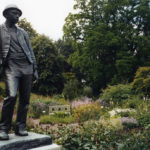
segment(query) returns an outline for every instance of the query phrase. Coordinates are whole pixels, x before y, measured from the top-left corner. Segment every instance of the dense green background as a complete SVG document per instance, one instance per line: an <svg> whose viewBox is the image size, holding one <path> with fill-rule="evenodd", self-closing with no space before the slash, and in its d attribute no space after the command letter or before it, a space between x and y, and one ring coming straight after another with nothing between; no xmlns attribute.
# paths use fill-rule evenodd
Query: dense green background
<svg viewBox="0 0 150 150"><path fill-rule="evenodd" d="M127 83L132 82L136 71L140 67L150 65L150 4L149 0L79 0L75 0L76 4L73 6L77 13L70 13L66 18L63 29L64 33L63 37L57 41L54 41L44 35L40 35L32 28L31 24L24 19L20 21L19 26L23 27L28 32L32 42L33 49L36 55L39 73L39 82L33 86L34 92L51 95L57 93L61 93L65 85L72 80L78 80L80 87L87 86L91 87L94 95L98 95L108 84L113 85L120 83ZM74 77L67 76L70 72Z"/></svg>

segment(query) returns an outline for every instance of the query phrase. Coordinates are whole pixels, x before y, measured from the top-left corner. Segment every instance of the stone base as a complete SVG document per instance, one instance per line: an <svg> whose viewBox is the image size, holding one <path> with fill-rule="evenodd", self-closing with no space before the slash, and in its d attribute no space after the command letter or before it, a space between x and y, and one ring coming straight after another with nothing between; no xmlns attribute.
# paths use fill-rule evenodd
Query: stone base
<svg viewBox="0 0 150 150"><path fill-rule="evenodd" d="M61 150L61 146L59 146L55 144L50 144L52 145L44 146L38 148L28 149L31 150Z"/></svg>
<svg viewBox="0 0 150 150"><path fill-rule="evenodd" d="M21 137L23 136L17 136L14 134L9 134L9 140L5 141L0 141L0 150L28 150L30 149L39 147L48 145L52 144L52 140L51 140L50 136L29 132L29 135L27 136Z"/></svg>

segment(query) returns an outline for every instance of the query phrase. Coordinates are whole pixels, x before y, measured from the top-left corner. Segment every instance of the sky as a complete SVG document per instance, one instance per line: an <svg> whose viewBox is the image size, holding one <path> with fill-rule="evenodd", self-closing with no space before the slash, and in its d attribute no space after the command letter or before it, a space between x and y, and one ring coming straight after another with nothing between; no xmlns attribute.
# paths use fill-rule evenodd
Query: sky
<svg viewBox="0 0 150 150"><path fill-rule="evenodd" d="M23 13L20 19L26 18L28 22L30 22L33 28L40 34L45 34L45 35L50 37L53 40L57 40L60 38L62 38L63 33L62 29L65 22L65 18L67 17L70 12L74 12L73 7L74 3L75 4L74 0L0 0L0 24L4 22L5 20L2 14L3 11L7 4L15 4L21 9Z"/></svg>

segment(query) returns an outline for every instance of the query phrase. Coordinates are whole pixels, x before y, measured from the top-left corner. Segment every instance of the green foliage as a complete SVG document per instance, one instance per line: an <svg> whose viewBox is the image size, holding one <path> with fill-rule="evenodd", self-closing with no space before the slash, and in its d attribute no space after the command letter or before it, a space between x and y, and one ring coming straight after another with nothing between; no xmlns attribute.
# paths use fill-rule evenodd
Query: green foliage
<svg viewBox="0 0 150 150"><path fill-rule="evenodd" d="M117 114L122 116L124 118L110 118L108 115L109 108L102 110L102 108L99 112L103 112L106 117L103 115L99 121L88 121L77 124L71 121L74 121L68 117L71 116L62 112L56 113L52 116L41 116L42 120L41 123L48 123L52 124L56 123L55 125L55 129L47 125L45 129L41 126L34 128L34 131L40 133L51 134L52 137L55 143L62 145L64 149L71 150L75 149L76 150L108 150L112 149L117 150L148 150L150 146L149 140L150 134L150 118L149 120L150 112L149 114L150 106L150 101L148 100L146 101L135 99L132 100L136 103L137 100L136 112L132 113L123 113ZM88 110L88 107L84 107L81 111L87 111L89 116L92 112ZM131 99L126 101L126 103L122 106L126 106L132 101ZM83 115L81 119L87 117ZM91 120L95 117L93 117L89 120ZM134 123L138 121L138 124ZM93 109L96 107L92 107ZM98 115L97 111L96 115ZM64 117L66 120L64 121Z"/></svg>
<svg viewBox="0 0 150 150"><path fill-rule="evenodd" d="M119 52L122 54L118 54L117 59L115 65L117 72L112 79L112 84L120 83L121 82L125 82L132 81L134 72L135 72L135 65L136 67L135 61L136 63L135 57L130 55L131 54L125 54L127 53Z"/></svg>
<svg viewBox="0 0 150 150"><path fill-rule="evenodd" d="M59 39L58 42L57 40L55 44L60 54L63 54L61 55L65 56L66 59L68 59L69 55L73 53L74 51L73 47L72 46L72 41L70 40L66 41Z"/></svg>
<svg viewBox="0 0 150 150"><path fill-rule="evenodd" d="M32 25L29 23L31 22L29 22L24 18L22 19L18 22L18 26L24 29L28 34L30 38L31 39L36 38L34 37L38 36L38 34L35 29L33 29Z"/></svg>
<svg viewBox="0 0 150 150"><path fill-rule="evenodd" d="M31 103L30 106L30 112L29 116L35 118L39 118L41 115L48 114L49 109L48 105L40 102L33 102L35 103Z"/></svg>
<svg viewBox="0 0 150 150"><path fill-rule="evenodd" d="M80 123L81 122L87 121L93 119L91 120L96 120L100 119L101 113L102 110L100 105L97 103L93 103L89 104L81 105L81 106L74 109L73 113L75 120L76 121Z"/></svg>
<svg viewBox="0 0 150 150"><path fill-rule="evenodd" d="M64 95L58 95L60 94L56 95L51 96L53 97L49 96L46 96L40 95L33 93L31 93L30 100L32 103L37 102L39 102L51 105L68 105L69 103L69 101L65 100L63 96Z"/></svg>
<svg viewBox="0 0 150 150"><path fill-rule="evenodd" d="M45 35L39 35L33 28L30 23L25 20L27 19L23 19L19 21L18 25L22 28L28 33L31 40L32 46L36 57L38 69L39 77L39 81L38 83L33 85L33 91L44 95L50 95L58 93L61 93L63 88L64 83L64 79L62 73L63 73L67 63L62 55L58 53L59 48L57 47L56 49L56 45L58 44L55 43Z"/></svg>
<svg viewBox="0 0 150 150"><path fill-rule="evenodd" d="M132 97L134 98L128 100L123 103L123 107L127 108L131 108L134 109L139 108L137 107L141 104L141 100L140 99L135 97L136 98Z"/></svg>
<svg viewBox="0 0 150 150"><path fill-rule="evenodd" d="M121 112L116 114L120 116L123 117L130 117L130 112L128 111L126 112Z"/></svg>
<svg viewBox="0 0 150 150"><path fill-rule="evenodd" d="M123 123L124 130L125 129L133 129L137 127L137 125L132 123Z"/></svg>
<svg viewBox="0 0 150 150"><path fill-rule="evenodd" d="M137 120L140 127L145 127L150 124L150 116L149 118L150 114L149 112L141 114L140 113L137 117Z"/></svg>
<svg viewBox="0 0 150 150"><path fill-rule="evenodd" d="M118 149L123 150L129 150L127 149L134 150L145 150L149 149L150 145L148 140L150 133L150 131L148 130L144 130L146 131L137 131L137 133L133 133L127 138L119 144Z"/></svg>
<svg viewBox="0 0 150 150"><path fill-rule="evenodd" d="M150 131L148 130L143 131L138 129L132 130L131 129L129 133L129 129L127 130L118 130L118 131L111 129L107 128L99 123L100 122L89 122L85 124L82 124L84 125L78 127L68 128L59 129L59 136L63 135L62 138L58 138L56 141L68 150L108 150L112 149L125 150L131 149L129 150L139 150L143 149L147 150L150 146L149 139Z"/></svg>
<svg viewBox="0 0 150 150"><path fill-rule="evenodd" d="M62 91L64 82L63 75L62 76L63 70L64 58L60 55L58 53L52 41L47 37L43 35L39 35L41 36L38 36L32 40L33 49L37 60L38 71L39 73L39 78L38 83L33 85L33 88L34 92L35 92L46 95L46 94L51 95L56 93L60 93Z"/></svg>
<svg viewBox="0 0 150 150"><path fill-rule="evenodd" d="M109 103L112 102L115 104L122 104L123 101L129 99L132 95L132 86L128 84L117 84L119 85L109 86L105 89L102 91L101 98L102 99L107 102Z"/></svg>
<svg viewBox="0 0 150 150"><path fill-rule="evenodd" d="M97 0L75 0L74 8L77 13L72 14L70 13L67 18L63 29L64 31L64 40L72 40L73 42L74 53L70 55L69 59L69 63L75 68L79 70L82 75L87 82L93 89L94 94L98 94L100 89L106 87L106 85L112 83L114 84L126 82L131 82L134 76L135 72L139 66L146 66L150 65L149 54L150 56L150 44L149 40L150 36L150 17L149 0L134 1L136 0L113 0L109 1Z"/></svg>
<svg viewBox="0 0 150 150"><path fill-rule="evenodd" d="M64 136L64 138L60 141L64 148L65 148L68 150L88 150L105 149L109 149L111 148L113 144L112 142L112 138L114 134L114 131L110 132L110 130L105 130L107 129L97 123L90 122L92 123L84 124L84 126L74 128L70 128L63 132ZM66 133L68 134L66 136L65 132Z"/></svg>
<svg viewBox="0 0 150 150"><path fill-rule="evenodd" d="M66 112L54 112L54 116L58 117L59 118L64 118L70 116L70 113Z"/></svg>
<svg viewBox="0 0 150 150"><path fill-rule="evenodd" d="M66 72L63 74L66 81L73 80L76 78L74 73L70 72Z"/></svg>
<svg viewBox="0 0 150 150"><path fill-rule="evenodd" d="M50 124L48 123L52 124L65 123L63 124L74 123L74 119L71 115L61 114L55 114L53 115L45 115L40 117L40 123L45 124Z"/></svg>
<svg viewBox="0 0 150 150"><path fill-rule="evenodd" d="M31 99L29 112L29 116L35 118L39 118L41 116L49 113L49 106L62 105L67 105L70 103L64 99L65 98L55 96L51 97L47 97L41 96L35 94L31 94L31 98L29 99Z"/></svg>
<svg viewBox="0 0 150 150"><path fill-rule="evenodd" d="M135 92L135 93L143 95L142 94L146 97L146 98L150 96L149 92L150 94L150 67L140 67L137 71L133 82L132 83L133 88Z"/></svg>
<svg viewBox="0 0 150 150"><path fill-rule="evenodd" d="M83 89L83 95L88 97L92 97L93 93L93 91L91 87L87 86L86 85Z"/></svg>
<svg viewBox="0 0 150 150"><path fill-rule="evenodd" d="M63 94L65 98L71 100L77 97L79 97L80 93L81 93L80 89L80 85L78 80L76 79L68 81L64 86L63 93Z"/></svg>

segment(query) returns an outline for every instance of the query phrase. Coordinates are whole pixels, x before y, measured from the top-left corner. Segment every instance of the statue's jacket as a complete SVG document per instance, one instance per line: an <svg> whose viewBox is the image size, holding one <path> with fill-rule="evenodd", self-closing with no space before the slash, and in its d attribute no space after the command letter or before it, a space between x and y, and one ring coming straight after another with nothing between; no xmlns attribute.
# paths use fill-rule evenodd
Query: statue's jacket
<svg viewBox="0 0 150 150"><path fill-rule="evenodd" d="M18 41L24 52L28 60L32 65L33 63L34 69L35 70L37 68L36 61L31 45L29 38L29 37L26 31L21 28L17 26L16 25L17 31L17 35ZM10 47L10 42L11 38L8 30L6 26L6 24L2 24L1 26L0 24L0 64L1 66L3 62L4 63L7 57Z"/></svg>

